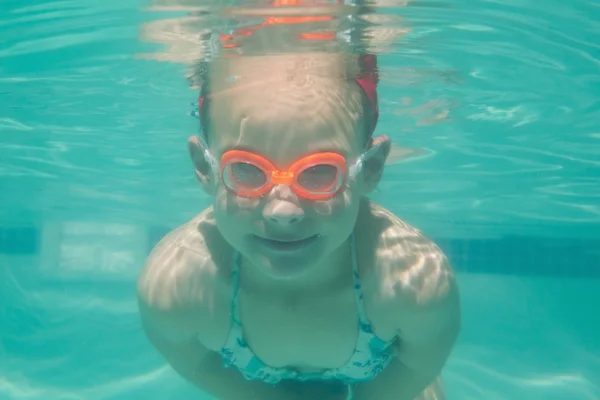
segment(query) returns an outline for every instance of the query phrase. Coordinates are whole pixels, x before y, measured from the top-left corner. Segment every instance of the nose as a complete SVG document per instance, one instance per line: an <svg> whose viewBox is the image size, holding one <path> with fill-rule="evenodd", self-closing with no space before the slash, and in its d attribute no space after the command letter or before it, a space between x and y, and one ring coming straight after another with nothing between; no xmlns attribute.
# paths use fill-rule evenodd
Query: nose
<svg viewBox="0 0 600 400"><path fill-rule="evenodd" d="M278 185L278 187L274 188L270 195L270 199L263 209L263 215L265 219L275 224L282 226L288 226L296 224L304 219L305 216L304 211L300 206L296 196L287 185Z"/></svg>

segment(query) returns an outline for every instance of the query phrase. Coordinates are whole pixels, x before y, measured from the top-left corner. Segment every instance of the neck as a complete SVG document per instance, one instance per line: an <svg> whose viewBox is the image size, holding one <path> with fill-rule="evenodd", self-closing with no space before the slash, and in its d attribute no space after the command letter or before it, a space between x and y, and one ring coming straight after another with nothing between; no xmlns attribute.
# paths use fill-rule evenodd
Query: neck
<svg viewBox="0 0 600 400"><path fill-rule="evenodd" d="M353 250L351 246L351 235L347 240L328 256L316 264L310 266L303 275L290 279L277 279L267 275L243 256L240 262L240 287L246 290L254 292L271 293L277 296L293 297L297 295L305 296L311 294L325 293L333 288L344 287L352 283Z"/></svg>

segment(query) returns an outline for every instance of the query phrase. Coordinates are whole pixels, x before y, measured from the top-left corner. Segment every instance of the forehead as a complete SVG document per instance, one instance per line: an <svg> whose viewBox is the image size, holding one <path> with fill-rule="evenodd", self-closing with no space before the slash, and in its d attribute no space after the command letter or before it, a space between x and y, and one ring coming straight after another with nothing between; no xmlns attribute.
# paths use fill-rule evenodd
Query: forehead
<svg viewBox="0 0 600 400"><path fill-rule="evenodd" d="M285 117L270 115L267 111L262 115L247 115L240 118L220 118L212 121L210 135L211 149L220 156L225 152L232 149L241 149L254 152L268 158L277 165L286 165L303 156L314 152L329 151L337 152L344 156L349 157L356 155L361 151L359 137L361 130L361 123L358 119L320 118L316 115L304 115L299 111L294 115Z"/></svg>

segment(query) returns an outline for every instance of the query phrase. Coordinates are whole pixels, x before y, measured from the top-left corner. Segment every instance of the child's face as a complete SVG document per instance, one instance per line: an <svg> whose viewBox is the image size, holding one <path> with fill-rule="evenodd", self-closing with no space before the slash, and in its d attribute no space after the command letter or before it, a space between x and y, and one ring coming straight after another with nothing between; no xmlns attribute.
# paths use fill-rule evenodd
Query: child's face
<svg viewBox="0 0 600 400"><path fill-rule="evenodd" d="M353 230L357 217L361 196L373 188L373 183L365 182L364 171L354 179L347 179L333 196L323 199L312 199L300 194L287 184L275 185L261 196L248 197L235 193L224 182L220 175L228 176L224 171L215 179L199 167L203 160L202 150L197 141L191 139L190 148L198 176L213 197L214 214L219 229L224 238L246 258L272 278L288 279L301 275L313 266L317 266L343 244ZM211 119L210 152L220 167L223 154L232 150L242 150L259 155L281 170L285 170L296 161L308 155L323 152L332 152L344 156L347 167L355 163L365 148L366 141L363 122L359 117L351 122L348 118L341 123L305 124L293 118L273 118L266 123L250 116L244 116L240 121L224 116ZM380 162L368 164L382 170L387 153L384 149ZM371 176L378 181L380 174L376 170ZM241 174L254 173L241 168Z"/></svg>

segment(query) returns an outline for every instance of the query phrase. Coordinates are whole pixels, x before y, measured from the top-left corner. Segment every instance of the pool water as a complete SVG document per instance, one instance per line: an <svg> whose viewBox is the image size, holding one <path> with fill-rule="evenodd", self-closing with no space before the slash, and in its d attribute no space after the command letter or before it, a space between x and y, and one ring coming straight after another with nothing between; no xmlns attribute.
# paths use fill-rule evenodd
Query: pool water
<svg viewBox="0 0 600 400"><path fill-rule="evenodd" d="M594 0L415 2L408 8L389 3L376 9L386 19L381 30L399 38L379 47L381 117L377 132L390 135L404 155L388 166L384 180L372 198L425 232L444 249L457 272L461 288L464 321L462 334L443 374L449 400L509 399L546 400L600 399L600 312L600 66L600 8ZM206 397L174 374L144 338L136 312L135 279L150 249L169 229L186 221L209 204L191 173L185 142L198 128L198 121L187 114L197 94L189 85L181 53L193 55L194 43L186 33L185 11L143 10L140 1L5 0L0 5L0 399L202 399Z"/></svg>

